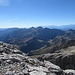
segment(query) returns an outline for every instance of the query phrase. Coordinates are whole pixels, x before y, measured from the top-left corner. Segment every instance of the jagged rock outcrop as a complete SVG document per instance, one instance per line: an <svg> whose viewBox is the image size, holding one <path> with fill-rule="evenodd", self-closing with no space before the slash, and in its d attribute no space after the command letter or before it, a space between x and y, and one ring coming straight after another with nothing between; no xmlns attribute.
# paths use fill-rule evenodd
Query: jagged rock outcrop
<svg viewBox="0 0 75 75"><path fill-rule="evenodd" d="M75 46L70 46L72 47L69 47L65 49L58 50L54 53L50 53L37 56L38 59L43 61L44 60L49 61L59 66L63 69L65 70L66 69L75 69L75 62L74 64L75 60Z"/></svg>
<svg viewBox="0 0 75 75"><path fill-rule="evenodd" d="M62 75L64 73L62 69L58 66L55 65L48 61L43 61L43 62L36 59L33 59L26 55L25 53L21 52L17 46L15 46L1 42L0 43L0 75Z"/></svg>
<svg viewBox="0 0 75 75"><path fill-rule="evenodd" d="M37 59L36 58L34 59L26 55L25 53L21 52L17 46L12 45L1 42L0 43L0 75L75 75L75 70L67 69L69 70L62 70L59 66L55 65L48 61L44 60L45 61L40 61Z"/></svg>

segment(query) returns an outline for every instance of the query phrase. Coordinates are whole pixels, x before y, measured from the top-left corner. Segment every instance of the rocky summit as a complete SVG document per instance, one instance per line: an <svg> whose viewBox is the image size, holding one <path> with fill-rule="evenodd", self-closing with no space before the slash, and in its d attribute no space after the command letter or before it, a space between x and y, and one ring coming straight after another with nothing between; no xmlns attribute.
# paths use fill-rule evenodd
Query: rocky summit
<svg viewBox="0 0 75 75"><path fill-rule="evenodd" d="M62 70L59 66L55 65L50 62L45 60L43 61L41 61L35 58L35 59L28 56L26 54L19 50L18 46L16 46L8 44L1 42L0 43L0 75L75 75L75 70L70 69L64 70Z"/></svg>

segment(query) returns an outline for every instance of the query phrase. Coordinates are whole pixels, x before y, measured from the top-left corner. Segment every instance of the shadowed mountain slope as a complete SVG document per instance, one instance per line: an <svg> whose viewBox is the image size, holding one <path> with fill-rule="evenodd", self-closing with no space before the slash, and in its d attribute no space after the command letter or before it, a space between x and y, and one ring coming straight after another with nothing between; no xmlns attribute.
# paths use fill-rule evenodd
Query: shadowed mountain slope
<svg viewBox="0 0 75 75"><path fill-rule="evenodd" d="M35 28L34 27L27 29L23 28L19 29L15 29L12 31L11 29L11 31L8 29L10 32L5 34L1 36L0 35L0 40L11 44L15 44L19 46L22 51L26 52L30 52L31 50L35 50L43 47L47 47L51 44L48 42L50 39L54 39L56 36L60 35L64 35L65 32L61 30L55 29L51 29L39 27ZM7 31L8 30L4 31L7 32Z"/></svg>

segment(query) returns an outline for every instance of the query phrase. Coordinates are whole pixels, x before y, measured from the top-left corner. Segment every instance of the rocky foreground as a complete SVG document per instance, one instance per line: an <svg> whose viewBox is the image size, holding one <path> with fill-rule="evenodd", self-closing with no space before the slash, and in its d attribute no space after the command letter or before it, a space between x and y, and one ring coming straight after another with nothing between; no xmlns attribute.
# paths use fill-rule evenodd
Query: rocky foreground
<svg viewBox="0 0 75 75"><path fill-rule="evenodd" d="M0 43L0 75L75 75L75 70L70 69L64 70L62 70L59 66L55 65L50 62L45 60L41 61L40 61L37 59L33 59L25 54L26 53L21 52L17 46L12 45L1 42Z"/></svg>

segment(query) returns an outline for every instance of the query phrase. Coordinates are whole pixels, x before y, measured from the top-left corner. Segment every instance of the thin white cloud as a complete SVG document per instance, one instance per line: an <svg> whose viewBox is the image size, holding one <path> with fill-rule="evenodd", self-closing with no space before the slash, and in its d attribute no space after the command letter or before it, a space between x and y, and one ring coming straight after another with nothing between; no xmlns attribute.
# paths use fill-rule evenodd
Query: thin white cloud
<svg viewBox="0 0 75 75"><path fill-rule="evenodd" d="M14 1L12 0L0 0L0 6L9 6L11 1ZM24 0L13 0L16 2L17 1L18 2L22 2Z"/></svg>
<svg viewBox="0 0 75 75"><path fill-rule="evenodd" d="M0 0L0 6L9 6L10 0Z"/></svg>

